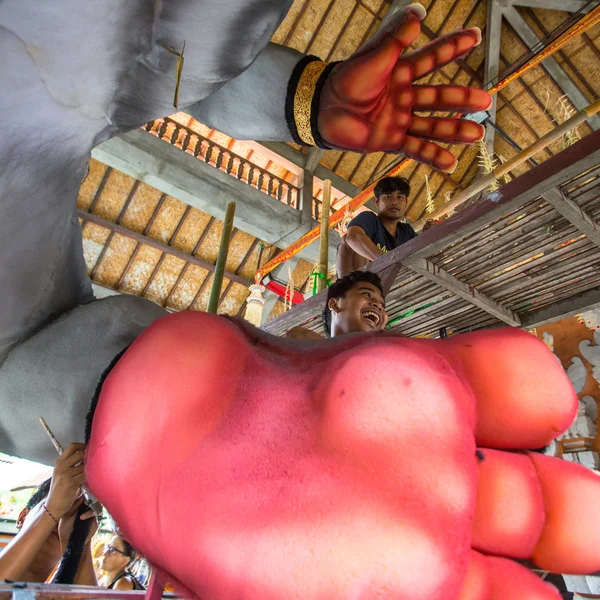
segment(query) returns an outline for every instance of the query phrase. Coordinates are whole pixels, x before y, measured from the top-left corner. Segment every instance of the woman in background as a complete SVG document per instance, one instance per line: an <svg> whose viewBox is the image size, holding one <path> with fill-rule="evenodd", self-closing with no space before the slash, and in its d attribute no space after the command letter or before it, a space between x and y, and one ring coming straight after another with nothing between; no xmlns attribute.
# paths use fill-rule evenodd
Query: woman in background
<svg viewBox="0 0 600 600"><path fill-rule="evenodd" d="M136 557L136 551L128 542L118 535L114 535L105 545L101 562L101 567L105 574L103 583L108 589L129 590L143 590L144 588L138 581L128 568L132 563Z"/></svg>

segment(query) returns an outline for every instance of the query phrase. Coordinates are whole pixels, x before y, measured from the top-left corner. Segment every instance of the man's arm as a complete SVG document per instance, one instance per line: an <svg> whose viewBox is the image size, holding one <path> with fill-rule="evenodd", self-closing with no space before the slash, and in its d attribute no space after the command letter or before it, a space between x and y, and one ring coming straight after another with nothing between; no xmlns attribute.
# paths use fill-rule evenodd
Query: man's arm
<svg viewBox="0 0 600 600"><path fill-rule="evenodd" d="M0 580L8 579L15 581L21 580L34 561L43 546L56 525L52 518L44 510L40 510L33 518L24 531L20 532L9 544L0 555Z"/></svg>
<svg viewBox="0 0 600 600"><path fill-rule="evenodd" d="M378 248L365 232L361 226L350 226L345 237L348 245L354 252L370 260L375 260L384 254L384 252Z"/></svg>
<svg viewBox="0 0 600 600"><path fill-rule="evenodd" d="M83 464L85 445L72 443L65 450L56 462L48 497L44 503L45 509L41 507L26 526L11 542L0 555L0 579L19 580L31 566L45 542L60 520L69 510L79 492L79 488L83 482L84 476Z"/></svg>

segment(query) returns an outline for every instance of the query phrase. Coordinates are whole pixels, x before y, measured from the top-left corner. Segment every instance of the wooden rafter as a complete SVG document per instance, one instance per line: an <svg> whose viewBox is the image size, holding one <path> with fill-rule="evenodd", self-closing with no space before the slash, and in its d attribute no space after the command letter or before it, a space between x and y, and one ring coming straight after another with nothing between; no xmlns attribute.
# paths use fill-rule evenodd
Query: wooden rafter
<svg viewBox="0 0 600 600"><path fill-rule="evenodd" d="M118 234L141 243L147 245L207 270L214 273L215 265L201 259L161 243L140 233L131 230L93 214L88 213L84 211L77 211L78 216L84 221L89 221L109 230L114 234ZM242 285L246 285L248 281L236 274L226 271L225 277Z"/></svg>
<svg viewBox="0 0 600 600"><path fill-rule="evenodd" d="M593 243L600 248L600 227L581 207L566 196L563 192L556 188L551 188L541 195L550 205L582 233Z"/></svg>
<svg viewBox="0 0 600 600"><path fill-rule="evenodd" d="M403 265L408 266L409 269L453 293L469 303L483 310L498 319L512 326L521 326L521 320L517 314L500 303L487 296L479 291L473 286L467 284L425 259L419 259L413 262L409 260L401 262Z"/></svg>

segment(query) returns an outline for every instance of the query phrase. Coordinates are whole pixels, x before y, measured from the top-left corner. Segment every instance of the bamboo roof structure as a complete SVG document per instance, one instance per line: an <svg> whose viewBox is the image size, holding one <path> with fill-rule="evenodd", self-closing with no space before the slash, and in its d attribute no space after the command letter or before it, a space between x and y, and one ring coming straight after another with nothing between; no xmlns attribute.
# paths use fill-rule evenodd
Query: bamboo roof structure
<svg viewBox="0 0 600 600"><path fill-rule="evenodd" d="M97 161L91 159L89 173L81 187L78 204L88 271L94 284L114 291L142 295L171 310L205 310L223 223L209 215ZM552 57L561 74L545 62L525 72L497 94L496 131L493 146L497 160L507 160L568 118L580 103L588 104L600 96L600 24L571 40ZM154 135L264 193L266 202L283 202L298 209L297 193L302 181L301 169L252 142L243 142L208 128L182 112L148 124L145 135ZM391 0L296 0L272 41L330 60L339 60L348 56L375 32L391 5ZM522 38L524 23L542 47L554 31L564 29L598 3L581 0L517 0L511 11L501 14L498 73L501 78L521 59L526 61L532 50ZM456 171L449 175L411 161L402 172L412 186L407 217L413 222L424 216L428 200L426 176L431 194L430 203L438 210L452 195L467 187L480 172L478 148L457 146L449 148L459 159ZM348 184L344 193L334 186L333 209L338 209L351 199L351 190L363 190L403 159L398 155L380 153L365 155L327 150L318 157L321 166ZM219 313L242 316L249 283L253 282L261 240L243 231L234 230ZM485 36L493 0L422 0L428 13L415 47L461 27L479 26ZM465 58L447 66L431 78L430 83L450 83L488 88L484 43ZM448 295L421 315L451 312L454 330L496 323L486 311L470 314L475 308ZM509 173L511 180L550 160L578 138L586 139L598 123L590 120L575 131L571 139L561 139ZM411 295L397 296L400 314L411 310L434 284L417 280L412 270ZM313 265L301 259L293 269L295 288L305 292ZM446 257L438 259L452 272L463 277L458 258ZM265 263L287 244L266 244L261 262ZM315 179L313 218L319 218L320 183ZM485 287L482 273L468 273L466 280ZM309 156L307 150L288 143L287 148L302 159ZM275 305L270 318L279 317L285 308L282 301ZM415 313L413 335L431 334L417 325ZM541 243L553 243L544 231L536 239ZM508 256L520 255L515 245ZM494 239L485 239L492 252ZM517 245L521 243L520 233L513 238ZM568 227L559 221L552 227ZM538 282L543 293L545 279ZM272 331L284 331L276 324Z"/></svg>
<svg viewBox="0 0 600 600"><path fill-rule="evenodd" d="M411 337L438 337L443 327L449 334L502 325L510 325L529 329L600 305L600 230L595 224L600 217L600 131L585 138L573 146L430 230L397 248L369 266L369 270L379 274L387 291L386 308L395 331ZM320 315L325 304L326 292L311 298L291 311L269 322L264 329L279 336L294 326L303 325L319 333L323 332Z"/></svg>

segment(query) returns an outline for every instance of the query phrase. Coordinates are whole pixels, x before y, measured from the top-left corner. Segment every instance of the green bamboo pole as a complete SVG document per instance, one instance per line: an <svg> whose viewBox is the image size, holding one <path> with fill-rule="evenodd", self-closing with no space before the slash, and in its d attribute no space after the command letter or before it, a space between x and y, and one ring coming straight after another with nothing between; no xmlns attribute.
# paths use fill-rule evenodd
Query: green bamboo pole
<svg viewBox="0 0 600 600"><path fill-rule="evenodd" d="M323 185L323 197L321 211L320 249L319 256L319 273L320 277L317 278L317 293L327 288L327 280L329 265L328 257L329 253L329 228L330 212L331 190L332 184L330 180L324 180Z"/></svg>
<svg viewBox="0 0 600 600"><path fill-rule="evenodd" d="M213 314L217 314L222 287L225 268L228 252L236 206L236 202L230 202L227 207L224 221L224 225L218 254L207 312Z"/></svg>

